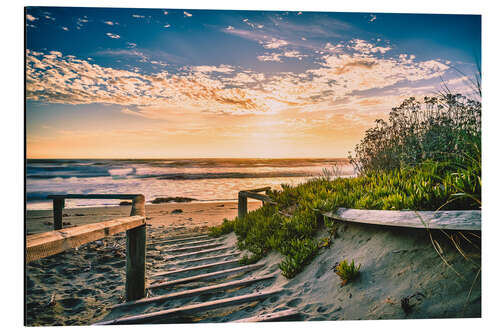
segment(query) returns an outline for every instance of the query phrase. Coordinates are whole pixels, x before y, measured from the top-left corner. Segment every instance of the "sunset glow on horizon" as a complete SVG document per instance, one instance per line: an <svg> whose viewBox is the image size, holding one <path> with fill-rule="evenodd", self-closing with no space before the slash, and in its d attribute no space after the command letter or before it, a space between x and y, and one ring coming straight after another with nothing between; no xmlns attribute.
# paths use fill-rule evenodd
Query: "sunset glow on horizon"
<svg viewBox="0 0 500 333"><path fill-rule="evenodd" d="M377 118L386 118L389 112L406 98L433 95L445 84L454 92L469 93L471 88L466 75L473 75L480 63L481 20L479 15L441 15L299 12L235 11L148 9L29 7L26 12L26 142L28 158L182 158L207 157L267 158L346 157Z"/></svg>

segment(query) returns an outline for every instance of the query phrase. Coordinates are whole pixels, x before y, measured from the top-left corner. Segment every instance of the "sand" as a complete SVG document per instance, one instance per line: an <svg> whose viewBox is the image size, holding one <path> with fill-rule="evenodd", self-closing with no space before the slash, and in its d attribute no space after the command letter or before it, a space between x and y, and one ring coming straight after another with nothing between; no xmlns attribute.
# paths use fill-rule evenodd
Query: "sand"
<svg viewBox="0 0 500 333"><path fill-rule="evenodd" d="M199 296L191 300L185 299L127 309L111 309L112 305L123 302L125 265L123 248L124 235L91 243L80 248L34 262L28 266L28 325L86 325L123 316L162 310L173 307L231 297L261 290L284 288L284 292L265 300L218 310L183 318L184 322L222 322L236 320L264 313L296 308L301 314L296 320L338 320L481 317L481 276L478 272L481 260L481 251L461 242L469 260L464 259L450 241L439 230L432 233L443 259L432 245L427 230L421 230L342 223L337 236L329 248L324 248L302 273L289 280L280 275L279 264L281 257L279 253L272 253L260 261L266 266L239 278L275 273L275 279L232 290ZM236 203L222 207L192 204L170 204L148 207L148 214L152 217L148 231L149 239L191 232L187 229L175 229L190 221L198 231L204 230L207 217L220 218L218 208L226 208L226 214L236 215ZM159 271L184 267L166 259L161 247L152 246L148 251L147 266L148 276ZM335 264L345 259L361 264L360 277L344 286L333 270ZM228 252L236 252L236 235L230 234L216 241L234 248ZM176 209L177 205L184 211L183 218L163 215L162 211ZM153 293L156 295L201 286L196 283ZM400 305L403 297L410 297L411 310L406 314ZM121 208L105 208L107 212L125 209ZM196 214L205 214L204 219L195 219ZM318 238L326 236L324 231L318 234ZM52 294L54 302L50 303ZM447 261L451 268L442 259Z"/></svg>

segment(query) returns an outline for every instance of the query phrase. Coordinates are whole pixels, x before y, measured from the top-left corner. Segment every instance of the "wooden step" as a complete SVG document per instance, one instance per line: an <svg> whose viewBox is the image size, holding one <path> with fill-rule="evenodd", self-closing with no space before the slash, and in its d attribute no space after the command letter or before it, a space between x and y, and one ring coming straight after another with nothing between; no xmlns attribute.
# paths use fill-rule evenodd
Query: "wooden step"
<svg viewBox="0 0 500 333"><path fill-rule="evenodd" d="M151 244L155 245L158 244L170 244L184 242L188 241L192 241L210 238L208 235L203 235L201 236L185 238L173 239L170 238L161 240L156 240L148 243Z"/></svg>
<svg viewBox="0 0 500 333"><path fill-rule="evenodd" d="M283 289L274 289L228 298L222 299L170 309L149 313L119 318L112 320L100 322L94 325L132 324L153 323L162 320L183 315L186 315L199 312L203 312L218 308L237 305L263 299L279 293L283 291Z"/></svg>
<svg viewBox="0 0 500 333"><path fill-rule="evenodd" d="M178 255L166 257L165 259L168 260L176 260L180 258L190 257L191 256L209 253L216 252L233 248L232 246L224 246L226 247L222 247L205 250Z"/></svg>
<svg viewBox="0 0 500 333"><path fill-rule="evenodd" d="M209 239L205 240L192 242L189 242L177 244L172 245L166 248L176 248L182 246L192 246L203 245L208 243L212 243L215 241L217 241L217 239Z"/></svg>
<svg viewBox="0 0 500 333"><path fill-rule="evenodd" d="M236 253L223 254L221 255L211 256L199 258L187 260L180 262L174 263L177 265L189 264L202 261L209 260L219 259L227 257L236 256L238 256L242 253L238 252L234 252Z"/></svg>
<svg viewBox="0 0 500 333"><path fill-rule="evenodd" d="M245 318L239 320L233 321L230 322L232 323L245 322L264 322L279 321L292 318L294 317L298 317L299 313L297 310L293 309L290 309L286 310L272 313L268 313L259 315L253 317Z"/></svg>
<svg viewBox="0 0 500 333"><path fill-rule="evenodd" d="M167 276L193 271L206 269L225 265L238 263L239 259L235 259L235 260L222 261L214 263L197 266L180 269L177 270L165 271L157 273L151 275L152 278Z"/></svg>
<svg viewBox="0 0 500 333"><path fill-rule="evenodd" d="M151 284L146 288L151 290L158 288L163 288L179 284L187 283L204 279L209 278L219 277L233 274L246 272L254 270L261 268L265 266L265 264L255 264L251 265L248 265L219 271L208 273L198 275L179 279L163 282L155 284Z"/></svg>
<svg viewBox="0 0 500 333"><path fill-rule="evenodd" d="M165 249L161 249L162 252L171 252L169 253L175 252L173 253L178 252L193 251L211 248L217 247L223 245L222 243L214 243L212 244L204 245L185 247L173 248Z"/></svg>
<svg viewBox="0 0 500 333"><path fill-rule="evenodd" d="M273 274L257 277L253 277L245 279L240 280L232 281L225 283L208 286L174 293L147 298L142 299L135 301L114 305L112 309L144 304L147 304L161 302L168 300L183 298L188 297L192 297L204 294L227 289L249 285L257 282L267 280L275 277L275 275Z"/></svg>

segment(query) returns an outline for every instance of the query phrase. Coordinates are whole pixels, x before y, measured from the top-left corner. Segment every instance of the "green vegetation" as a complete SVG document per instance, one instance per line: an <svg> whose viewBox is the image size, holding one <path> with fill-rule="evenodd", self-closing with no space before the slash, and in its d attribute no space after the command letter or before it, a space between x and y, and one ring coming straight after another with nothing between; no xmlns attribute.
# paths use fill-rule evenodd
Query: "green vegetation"
<svg viewBox="0 0 500 333"><path fill-rule="evenodd" d="M342 280L342 286L355 279L359 276L360 272L359 271L361 265L355 266L354 261L353 259L349 265L347 261L347 260L345 260L341 262L335 267L335 272Z"/></svg>
<svg viewBox="0 0 500 333"><path fill-rule="evenodd" d="M342 207L364 209L398 210L405 209L415 210L460 209L479 209L481 205L481 133L480 120L481 104L457 95L448 96L424 100L423 106L412 98L391 112L389 124L378 119L376 127L367 131L364 139L356 148L356 156L351 158L351 162L358 168L359 176L351 178L331 178L337 172L326 170L323 176L294 187L283 184L281 189L267 192L275 204L267 204L241 219L225 220L222 225L211 229L212 235L217 236L234 231L238 237L238 247L252 252L251 257L242 258L242 263L255 262L274 249L285 257L280 265L283 275L290 278L299 273L315 256L322 246L329 246L330 240L315 240L316 231L324 227L330 232L330 238L335 236L336 225L321 214Z"/></svg>

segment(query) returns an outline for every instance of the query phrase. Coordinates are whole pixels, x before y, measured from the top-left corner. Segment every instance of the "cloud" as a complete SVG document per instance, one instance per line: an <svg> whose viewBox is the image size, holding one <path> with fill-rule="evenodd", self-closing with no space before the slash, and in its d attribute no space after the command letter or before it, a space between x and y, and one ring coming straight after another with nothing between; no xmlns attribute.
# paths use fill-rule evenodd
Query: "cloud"
<svg viewBox="0 0 500 333"><path fill-rule="evenodd" d="M254 29L256 29L254 28L260 29L264 28L264 25L262 24L253 23L248 20L250 19L244 18L246 19L241 20L245 23Z"/></svg>
<svg viewBox="0 0 500 333"><path fill-rule="evenodd" d="M168 11L164 11L163 13L164 15L168 15Z"/></svg>
<svg viewBox="0 0 500 333"><path fill-rule="evenodd" d="M39 19L29 14L26 14L26 19L32 22L35 22L33 21L37 20Z"/></svg>
<svg viewBox="0 0 500 333"><path fill-rule="evenodd" d="M263 55L258 56L257 58L259 61L268 62L282 62L282 58L296 58L300 60L304 57L306 57L306 55L302 54L297 51L285 51L281 53L274 52L272 53L267 53Z"/></svg>
<svg viewBox="0 0 500 333"><path fill-rule="evenodd" d="M359 41L336 46L336 52L327 52L318 58L316 66L300 73L286 72L260 73L223 64L181 67L174 72L162 70L146 74L137 69L127 70L104 67L70 56L65 56L59 51L43 52L27 51L26 90L26 99L50 103L83 104L99 103L121 105L129 109L128 113L148 118L163 119L176 112L243 115L248 114L274 114L291 110L295 112L316 112L343 107L361 108L378 112L391 109L389 103L403 97L404 88L418 83L424 92L431 79L436 79L446 72L449 66L438 60L418 61L415 56L404 55L389 57L378 52L361 52L353 48ZM137 57L140 61L162 66L166 65L136 49L102 51L98 54L119 57ZM259 61L271 61L280 62L288 58L300 59L304 55L296 50L284 50L265 54L258 57ZM383 103L378 103L368 94L375 89L379 94L393 94Z"/></svg>
<svg viewBox="0 0 500 333"><path fill-rule="evenodd" d="M107 36L113 39L119 39L120 37L120 35L116 34L114 34L109 32L105 34L107 35Z"/></svg>
<svg viewBox="0 0 500 333"><path fill-rule="evenodd" d="M185 11L183 13L185 17L192 17L192 14L189 13Z"/></svg>
<svg viewBox="0 0 500 333"><path fill-rule="evenodd" d="M366 54L379 52L379 53L383 54L392 49L391 47L387 46L388 47L375 46L375 45L364 40L359 39L355 39L350 42L350 44L348 47L358 52Z"/></svg>
<svg viewBox="0 0 500 333"><path fill-rule="evenodd" d="M269 41L262 41L261 43L265 49L274 49L282 47L286 45L288 45L288 43L287 41L274 38L273 38Z"/></svg>
<svg viewBox="0 0 500 333"><path fill-rule="evenodd" d="M137 14L132 14L132 17L135 18L145 18L145 16Z"/></svg>
<svg viewBox="0 0 500 333"><path fill-rule="evenodd" d="M282 56L281 54L275 53L270 53L272 54L268 54L257 56L257 58L259 61L268 62L282 62L281 58Z"/></svg>
<svg viewBox="0 0 500 333"><path fill-rule="evenodd" d="M169 24L167 24L163 26L165 27L163 28L168 28L172 25Z"/></svg>
<svg viewBox="0 0 500 333"><path fill-rule="evenodd" d="M62 30L67 31L69 30L68 27L62 26L64 27L61 27Z"/></svg>
<svg viewBox="0 0 500 333"><path fill-rule="evenodd" d="M128 42L127 41L127 46L130 48L134 48L138 45L136 43Z"/></svg>
<svg viewBox="0 0 500 333"><path fill-rule="evenodd" d="M102 23L109 25L109 26L113 26L115 23L111 21L105 21Z"/></svg>
<svg viewBox="0 0 500 333"><path fill-rule="evenodd" d="M219 66L194 66L193 69L194 70L198 72L205 73L215 72L222 73L229 73L234 71L234 70L231 66L227 65L221 65Z"/></svg>
<svg viewBox="0 0 500 333"><path fill-rule="evenodd" d="M84 23L88 23L89 21L87 17L87 16L82 17L84 18L77 18L76 25L77 25L76 29L79 30L86 24Z"/></svg>
<svg viewBox="0 0 500 333"><path fill-rule="evenodd" d="M372 14L370 14L370 17L369 22L372 22L376 20L377 19L376 15Z"/></svg>
<svg viewBox="0 0 500 333"><path fill-rule="evenodd" d="M227 27L226 26L226 30L234 30L234 27L230 25Z"/></svg>

